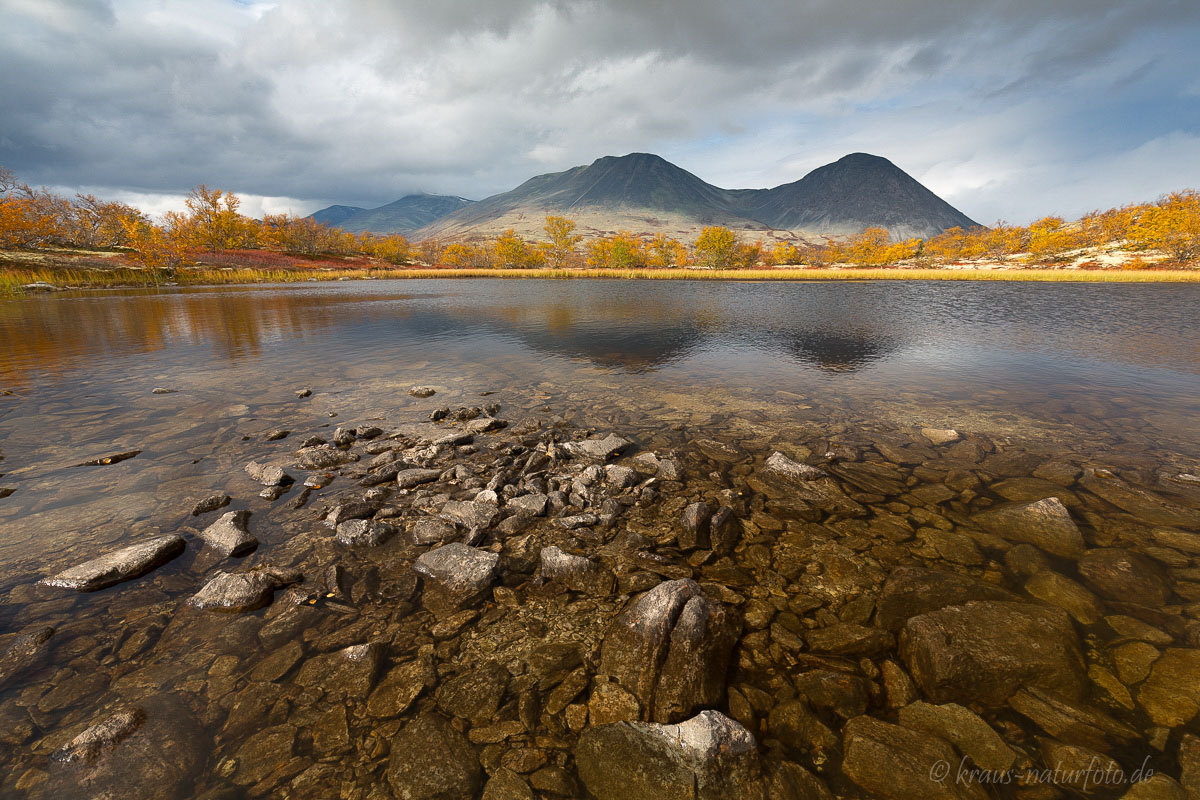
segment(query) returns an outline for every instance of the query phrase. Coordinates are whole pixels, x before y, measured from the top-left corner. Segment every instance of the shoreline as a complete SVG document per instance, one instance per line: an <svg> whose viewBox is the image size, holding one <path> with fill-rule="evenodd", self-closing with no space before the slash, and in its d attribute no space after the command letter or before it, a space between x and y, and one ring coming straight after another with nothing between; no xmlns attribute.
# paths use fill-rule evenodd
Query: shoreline
<svg viewBox="0 0 1200 800"><path fill-rule="evenodd" d="M97 270L12 269L0 267L0 297L17 297L44 292L108 289L280 284L364 280L455 279L480 278L511 279L558 279L773 281L901 280L1141 283L1200 283L1200 269L1111 270L926 268L782 268L738 270L668 269L460 269L414 268L321 271L242 269L213 269L187 270L171 275L133 269Z"/></svg>

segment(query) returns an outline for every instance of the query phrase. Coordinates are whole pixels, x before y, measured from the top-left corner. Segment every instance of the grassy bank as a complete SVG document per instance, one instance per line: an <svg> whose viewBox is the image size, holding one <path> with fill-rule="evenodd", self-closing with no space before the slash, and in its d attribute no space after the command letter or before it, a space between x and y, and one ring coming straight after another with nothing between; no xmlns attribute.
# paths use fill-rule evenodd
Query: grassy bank
<svg viewBox="0 0 1200 800"><path fill-rule="evenodd" d="M0 267L0 296L15 296L27 293L25 285L42 283L61 288L93 289L98 288L231 285L265 283L286 283L364 279L443 279L466 278L555 279L585 278L604 279L789 281L820 280L917 280L1145 283L1149 282L1200 282L1200 270L1085 270L1039 269L785 268L725 271L692 269L441 269L421 268L316 270L243 268L227 269L208 268L184 269L169 273L128 268L100 269L35 269Z"/></svg>

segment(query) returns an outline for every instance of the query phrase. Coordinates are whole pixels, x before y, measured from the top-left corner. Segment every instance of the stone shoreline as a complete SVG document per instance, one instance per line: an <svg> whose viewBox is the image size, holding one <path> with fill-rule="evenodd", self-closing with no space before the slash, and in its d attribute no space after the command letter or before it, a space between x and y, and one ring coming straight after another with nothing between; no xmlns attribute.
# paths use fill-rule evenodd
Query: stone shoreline
<svg viewBox="0 0 1200 800"><path fill-rule="evenodd" d="M115 605L127 626L108 651L76 632L66 643L46 625L31 625L0 640L0 738L10 750L3 793L36 798L124 792L141 797L657 797L988 797L997 787L961 775L1030 776L1061 769L1041 785L1020 787L1032 798L1080 790L1101 764L1131 775L1149 758L1153 779L1102 786L1105 797L1184 797L1200 790L1200 567L1200 488L1188 474L1119 474L1098 464L1039 459L974 432L929 429L762 454L702 437L673 452L645 450L616 430L590 430L536 418L506 421L495 403L478 408L438 409L429 422L339 427L329 438L273 430L245 472L266 499L307 519L280 536L226 495L196 498L192 528L119 548L51 577L27 597L47 604L122 581L98 601ZM172 558L203 568L202 583L171 571Z"/></svg>

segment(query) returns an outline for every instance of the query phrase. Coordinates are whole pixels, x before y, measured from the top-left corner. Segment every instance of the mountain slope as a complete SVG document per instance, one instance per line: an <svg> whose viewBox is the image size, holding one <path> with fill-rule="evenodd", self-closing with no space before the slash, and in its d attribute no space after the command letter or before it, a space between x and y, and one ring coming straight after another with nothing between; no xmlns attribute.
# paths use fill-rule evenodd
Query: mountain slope
<svg viewBox="0 0 1200 800"><path fill-rule="evenodd" d="M940 198L887 159L863 153L855 153L814 170L799 181L759 192L746 198L745 213L774 229L815 231L841 235L856 233L869 226L886 227L894 238L929 237L951 227L975 227L976 223Z"/></svg>
<svg viewBox="0 0 1200 800"><path fill-rule="evenodd" d="M635 231L689 228L711 224L757 229L765 227L739 214L729 193L653 154L635 153L620 157L606 156L589 165L534 177L509 192L492 196L448 216L418 232L423 237L494 234L511 227L522 233L540 233L545 214L561 214L575 219L582 229L607 230L631 229Z"/></svg>
<svg viewBox="0 0 1200 800"><path fill-rule="evenodd" d="M333 206L314 213L312 217L318 221L355 233L368 232L379 234L399 233L408 236L418 229L452 213L470 205L472 201L459 197L421 193L407 196L378 208L364 209L346 206ZM349 214L343 213L342 209L354 211ZM329 221L329 217L338 218L336 222Z"/></svg>
<svg viewBox="0 0 1200 800"><path fill-rule="evenodd" d="M312 213L309 217L319 223L333 227L338 227L347 219L366 210L362 208L342 205L333 205Z"/></svg>

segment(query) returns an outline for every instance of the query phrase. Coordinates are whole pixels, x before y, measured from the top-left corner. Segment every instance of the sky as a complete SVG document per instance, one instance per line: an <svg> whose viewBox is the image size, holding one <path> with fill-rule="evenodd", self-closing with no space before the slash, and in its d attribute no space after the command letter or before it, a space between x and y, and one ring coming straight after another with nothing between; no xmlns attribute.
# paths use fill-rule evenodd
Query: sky
<svg viewBox="0 0 1200 800"><path fill-rule="evenodd" d="M976 221L1025 223L1052 213L1069 217L1200 185L1200 3L1195 0L313 0L0 0L0 162L28 184L122 200L155 214L181 208L187 191L201 183L239 193L244 213L308 213L333 203L374 207L418 190L480 198L513 188L530 177L629 152L653 152L723 188L763 188L787 183L851 151L885 156Z"/></svg>

